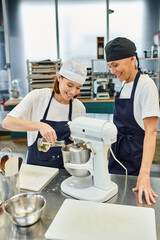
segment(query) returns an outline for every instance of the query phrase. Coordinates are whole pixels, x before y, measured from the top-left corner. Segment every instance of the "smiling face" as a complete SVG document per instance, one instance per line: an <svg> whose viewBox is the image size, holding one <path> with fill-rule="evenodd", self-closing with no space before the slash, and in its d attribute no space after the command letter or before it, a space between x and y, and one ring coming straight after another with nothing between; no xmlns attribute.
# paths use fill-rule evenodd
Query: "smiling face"
<svg viewBox="0 0 160 240"><path fill-rule="evenodd" d="M134 77L133 76L135 75L135 71L137 71L137 69L135 65L136 59L135 57L132 57L124 59L108 62L107 63L111 70L111 73L116 75L117 77L120 81L124 81L124 79L127 83L133 81L134 81Z"/></svg>
<svg viewBox="0 0 160 240"><path fill-rule="evenodd" d="M65 78L61 76L59 76L58 79L59 85L59 89L60 93L59 96L59 100L64 103L68 103L70 99L72 99L80 92L80 88L83 86L80 84Z"/></svg>

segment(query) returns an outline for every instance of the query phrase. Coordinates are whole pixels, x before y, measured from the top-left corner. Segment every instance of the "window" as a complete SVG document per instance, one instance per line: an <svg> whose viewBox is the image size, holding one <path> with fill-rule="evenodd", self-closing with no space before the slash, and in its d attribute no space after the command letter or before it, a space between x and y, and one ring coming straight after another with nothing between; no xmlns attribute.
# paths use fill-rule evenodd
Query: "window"
<svg viewBox="0 0 160 240"><path fill-rule="evenodd" d="M63 0L59 0L58 3L59 26L60 46L60 55L63 61L71 57L77 57L81 60L84 61L87 66L91 65L91 59L97 58L97 36L104 36L106 41L106 0L94 1L88 1L90 0L85 1L77 0L79 1Z"/></svg>
<svg viewBox="0 0 160 240"><path fill-rule="evenodd" d="M36 60L40 60L47 59L56 60L57 58L56 32L55 13L55 8L54 1L34 1L22 0L21 3L20 7L21 21L21 26L23 38L24 51L25 59Z"/></svg>

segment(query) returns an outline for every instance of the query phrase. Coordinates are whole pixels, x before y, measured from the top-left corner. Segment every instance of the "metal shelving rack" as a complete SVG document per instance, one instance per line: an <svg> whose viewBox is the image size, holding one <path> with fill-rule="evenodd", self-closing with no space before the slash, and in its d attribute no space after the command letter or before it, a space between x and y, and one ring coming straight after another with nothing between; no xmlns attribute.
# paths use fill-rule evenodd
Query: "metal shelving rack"
<svg viewBox="0 0 160 240"><path fill-rule="evenodd" d="M47 87L52 88L57 74L60 69L61 65L61 60L53 61L49 60L39 61L31 61L27 60L27 69L28 77L27 75L28 81L28 85L29 91L33 90L34 89L44 88Z"/></svg>
<svg viewBox="0 0 160 240"><path fill-rule="evenodd" d="M89 99L93 98L93 88L92 73L92 68L87 68L87 75L86 80L84 84L81 88L78 98L81 99Z"/></svg>
<svg viewBox="0 0 160 240"><path fill-rule="evenodd" d="M142 60L153 61L154 61L154 68L153 66L154 70L154 75L150 75L149 73L149 75L155 82L159 92L160 94L160 58L141 58L139 59L141 63ZM142 70L143 72L143 69Z"/></svg>

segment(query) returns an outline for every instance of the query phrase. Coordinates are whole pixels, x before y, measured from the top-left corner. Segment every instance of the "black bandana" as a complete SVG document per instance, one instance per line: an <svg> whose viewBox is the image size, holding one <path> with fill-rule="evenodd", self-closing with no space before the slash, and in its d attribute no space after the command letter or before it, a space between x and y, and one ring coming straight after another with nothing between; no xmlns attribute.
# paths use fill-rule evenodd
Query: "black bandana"
<svg viewBox="0 0 160 240"><path fill-rule="evenodd" d="M105 48L106 58L107 62L118 60L119 60L127 58L134 56L137 58L136 47L134 43L130 40L126 38L121 37L117 37L106 44Z"/></svg>

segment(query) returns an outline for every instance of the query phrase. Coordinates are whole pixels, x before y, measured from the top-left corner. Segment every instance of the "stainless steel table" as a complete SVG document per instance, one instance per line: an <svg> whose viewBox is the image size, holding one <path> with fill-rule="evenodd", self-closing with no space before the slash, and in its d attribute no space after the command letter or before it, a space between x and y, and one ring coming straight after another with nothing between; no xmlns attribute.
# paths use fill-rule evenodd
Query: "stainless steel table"
<svg viewBox="0 0 160 240"><path fill-rule="evenodd" d="M2 208L0 208L0 240L8 240L8 239L12 240L17 239L21 240L36 239L45 239L44 235L65 199L72 197L67 196L61 192L60 187L61 182L70 175L64 170L60 170L59 174L43 189L41 193L46 199L46 206L42 215L41 219L35 224L29 227L19 227L13 224L8 216L3 212ZM132 192L132 188L136 186L136 177L132 176L128 176L125 180L125 176L117 175L111 175L111 180L118 184L119 189L118 190L118 194L108 201L108 203L119 204L134 206L139 206L136 194ZM157 240L160 239L160 178L151 178L151 184L156 193L159 195L159 197L156 204L151 206L151 207L155 209L156 219L157 236ZM142 207L148 207L144 202Z"/></svg>

